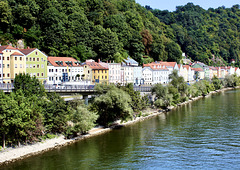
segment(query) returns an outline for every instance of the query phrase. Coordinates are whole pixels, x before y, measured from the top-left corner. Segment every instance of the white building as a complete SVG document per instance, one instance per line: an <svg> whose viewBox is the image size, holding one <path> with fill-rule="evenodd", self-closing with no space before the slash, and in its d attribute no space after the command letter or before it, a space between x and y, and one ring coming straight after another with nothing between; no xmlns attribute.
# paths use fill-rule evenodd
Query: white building
<svg viewBox="0 0 240 170"><path fill-rule="evenodd" d="M151 68L152 67L146 66L148 67L144 67L142 70L142 76L144 80L144 85L152 85L153 83L152 76L153 78L153 72Z"/></svg>
<svg viewBox="0 0 240 170"><path fill-rule="evenodd" d="M119 63L108 63L109 73L109 83L114 83L114 84L118 83L122 83L121 76L121 64Z"/></svg>
<svg viewBox="0 0 240 170"><path fill-rule="evenodd" d="M83 66L80 65L80 62L75 59L71 57L48 57L48 62L47 71L48 79L47 83L50 84L60 84L63 82L74 82L78 81L79 83L82 79L83 71Z"/></svg>

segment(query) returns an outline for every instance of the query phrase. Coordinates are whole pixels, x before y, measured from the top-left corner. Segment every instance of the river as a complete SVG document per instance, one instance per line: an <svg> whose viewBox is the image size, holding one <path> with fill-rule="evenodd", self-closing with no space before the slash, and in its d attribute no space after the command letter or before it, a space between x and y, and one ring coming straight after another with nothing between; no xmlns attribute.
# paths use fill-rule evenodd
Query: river
<svg viewBox="0 0 240 170"><path fill-rule="evenodd" d="M167 113L155 117L129 126L114 130L108 133L77 142L77 143L15 162L0 168L6 170L12 169L21 170L29 169L30 170L49 170L54 169L58 170L87 169L240 169L240 90L233 90L215 94L210 96L180 107Z"/></svg>

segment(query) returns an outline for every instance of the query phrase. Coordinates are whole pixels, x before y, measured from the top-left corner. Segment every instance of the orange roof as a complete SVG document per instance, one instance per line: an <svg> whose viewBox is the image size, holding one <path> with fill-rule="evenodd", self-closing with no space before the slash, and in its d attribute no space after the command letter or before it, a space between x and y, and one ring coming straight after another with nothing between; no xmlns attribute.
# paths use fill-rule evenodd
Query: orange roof
<svg viewBox="0 0 240 170"><path fill-rule="evenodd" d="M240 68L235 67L235 71Z"/></svg>
<svg viewBox="0 0 240 170"><path fill-rule="evenodd" d="M154 63L143 64L143 67L149 67L153 70L168 70L165 65L163 65L160 63L156 63L152 62Z"/></svg>
<svg viewBox="0 0 240 170"><path fill-rule="evenodd" d="M109 68L103 66L96 62L86 62L86 66L87 65L94 70L104 70L105 68L105 70Z"/></svg>
<svg viewBox="0 0 240 170"><path fill-rule="evenodd" d="M36 49L37 48L31 48L27 49L19 49L19 51L20 51L26 55L27 55Z"/></svg>
<svg viewBox="0 0 240 170"><path fill-rule="evenodd" d="M5 46L0 46L0 51L2 51L6 49L8 49L17 50L17 49L9 45L3 45Z"/></svg>
<svg viewBox="0 0 240 170"><path fill-rule="evenodd" d="M203 71L203 69L201 68L191 68L192 70L197 71Z"/></svg>
<svg viewBox="0 0 240 170"><path fill-rule="evenodd" d="M75 59L71 57L55 57L49 56L47 59L49 63L56 67L68 67L66 66L75 67L81 67L81 65L77 65L78 62L79 64L78 60Z"/></svg>
<svg viewBox="0 0 240 170"><path fill-rule="evenodd" d="M192 68L188 65L183 65L183 67L187 69Z"/></svg>
<svg viewBox="0 0 240 170"><path fill-rule="evenodd" d="M25 56L22 54L17 52L13 52L15 53L11 54L11 56Z"/></svg>
<svg viewBox="0 0 240 170"><path fill-rule="evenodd" d="M173 67L178 63L174 62L164 62L160 61L161 64L167 66Z"/></svg>

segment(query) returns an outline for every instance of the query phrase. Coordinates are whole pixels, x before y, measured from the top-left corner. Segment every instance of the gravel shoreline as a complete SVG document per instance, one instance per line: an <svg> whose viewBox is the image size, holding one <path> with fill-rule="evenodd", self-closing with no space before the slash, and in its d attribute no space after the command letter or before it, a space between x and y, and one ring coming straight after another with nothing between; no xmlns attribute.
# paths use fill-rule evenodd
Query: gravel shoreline
<svg viewBox="0 0 240 170"><path fill-rule="evenodd" d="M133 120L123 123L117 122L119 123L115 126L108 128L98 127L91 129L88 133L88 134L71 139L64 139L64 136L62 135L52 139L48 139L44 141L40 142L30 145L25 145L15 148L7 148L0 152L0 166L6 164L29 157L33 155L37 155L37 154L45 152L49 150L55 149L62 146L68 145L75 142L88 138L102 134L108 132L117 127L130 125L143 120L148 119L163 113L167 111L165 110L153 109L148 109L144 112L143 113L147 116L138 117ZM178 107L179 106L184 105L193 101L194 101L204 97L202 96L198 96L200 97L193 98L190 100L177 105L176 107L171 107L170 110ZM235 89L240 87L235 87L237 88L226 88L219 90L214 91L209 93L206 97L210 96L211 94L218 93L223 91Z"/></svg>

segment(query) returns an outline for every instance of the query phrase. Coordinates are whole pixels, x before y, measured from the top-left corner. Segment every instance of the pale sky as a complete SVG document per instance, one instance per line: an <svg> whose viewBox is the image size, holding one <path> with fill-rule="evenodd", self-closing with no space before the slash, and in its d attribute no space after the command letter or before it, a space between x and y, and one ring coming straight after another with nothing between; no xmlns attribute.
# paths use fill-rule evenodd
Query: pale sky
<svg viewBox="0 0 240 170"><path fill-rule="evenodd" d="M165 10L174 11L176 10L176 6L186 5L188 2L192 2L194 5L198 5L203 8L207 10L209 8L217 8L221 6L226 6L224 7L229 8L233 6L233 5L240 4L240 0L191 0L193 1L189 0L134 0L138 3L143 6L148 5L152 8L155 9Z"/></svg>

